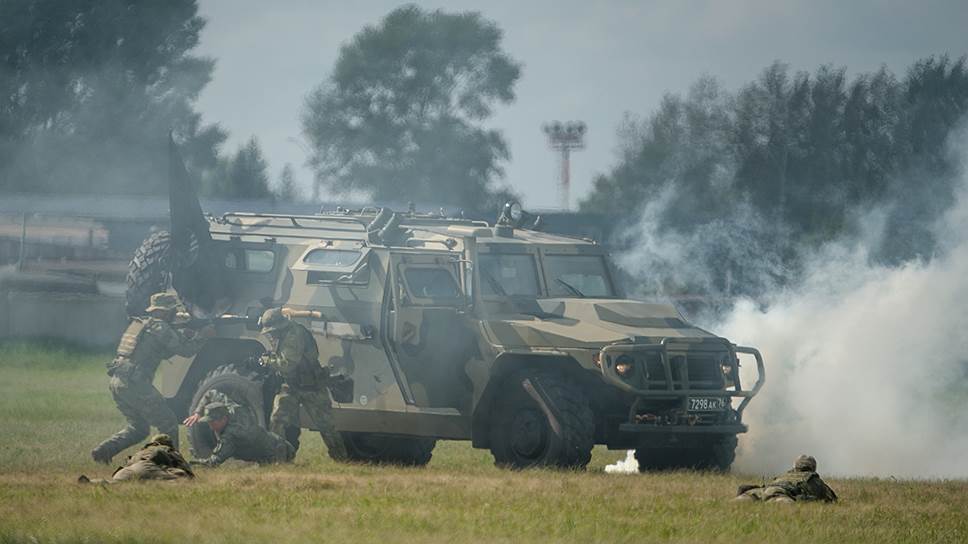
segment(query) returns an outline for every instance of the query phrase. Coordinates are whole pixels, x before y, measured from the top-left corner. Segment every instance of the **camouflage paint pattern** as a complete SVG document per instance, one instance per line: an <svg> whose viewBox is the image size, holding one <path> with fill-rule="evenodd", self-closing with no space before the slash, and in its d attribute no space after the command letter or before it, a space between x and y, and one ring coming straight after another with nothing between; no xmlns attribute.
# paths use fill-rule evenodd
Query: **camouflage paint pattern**
<svg viewBox="0 0 968 544"><path fill-rule="evenodd" d="M822 479L816 472L793 469L776 477L767 484L746 489L736 499L741 500L751 500L769 502L798 502L815 501L834 502L838 500L836 493Z"/></svg>
<svg viewBox="0 0 968 544"><path fill-rule="evenodd" d="M607 256L603 248L591 241L521 229L505 230L481 222L425 215L399 214L406 235L389 244L366 231L377 212L372 209L361 213L308 216L280 216L238 213L210 220L213 247L226 262L224 280L232 297L224 312L249 315L266 310L263 301L287 308L317 310L322 318L293 318L312 334L318 349L318 364L352 378L352 396L347 402L332 402L336 427L343 431L389 433L459 439L472 438L475 415L497 380L520 360L573 363L591 388L612 387L597 360L606 346L682 340L676 349L689 350L691 342L715 341L735 365L730 343L686 322L673 306L623 299L608 271L613 297L552 296L544 262L553 256ZM483 293L479 262L482 255L495 253L525 255L535 260L537 295L530 297L505 297ZM171 398L180 390L193 361L179 358L163 370L163 393ZM255 330L228 324L218 326L219 338L260 341L268 352L275 348ZM460 296L446 296L451 290L434 290L410 281L423 270L444 283L455 283ZM626 418L636 397L618 390L612 397L625 404L616 412ZM319 414L311 415L304 404L299 417L302 427L318 427ZM256 257L271 264L257 270L238 265ZM292 407L276 418L295 421Z"/></svg>

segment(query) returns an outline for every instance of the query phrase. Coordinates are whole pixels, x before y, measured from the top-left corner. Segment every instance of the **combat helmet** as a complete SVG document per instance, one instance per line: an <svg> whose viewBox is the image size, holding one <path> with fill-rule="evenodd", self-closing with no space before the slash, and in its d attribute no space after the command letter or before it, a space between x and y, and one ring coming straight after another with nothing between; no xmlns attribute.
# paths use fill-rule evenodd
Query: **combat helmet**
<svg viewBox="0 0 968 544"><path fill-rule="evenodd" d="M811 456L805 455L800 455L795 462L794 469L798 471L814 472L816 471L817 463L815 458Z"/></svg>
<svg viewBox="0 0 968 544"><path fill-rule="evenodd" d="M148 444L153 445L159 445L163 446L174 447L173 441L169 435L164 433L162 433L152 436Z"/></svg>
<svg viewBox="0 0 968 544"><path fill-rule="evenodd" d="M287 327L289 323L288 319L282 312L282 308L272 308L265 311L260 318L259 323L262 327L261 332L263 334L269 334L283 329Z"/></svg>
<svg viewBox="0 0 968 544"><path fill-rule="evenodd" d="M177 309L179 302L177 296L171 293L163 292L152 294L150 298L150 303L145 312L149 313L154 312L169 312L174 311Z"/></svg>
<svg viewBox="0 0 968 544"><path fill-rule="evenodd" d="M216 421L230 414L228 408L223 402L212 402L205 406L204 415L197 421L207 423L212 421Z"/></svg>

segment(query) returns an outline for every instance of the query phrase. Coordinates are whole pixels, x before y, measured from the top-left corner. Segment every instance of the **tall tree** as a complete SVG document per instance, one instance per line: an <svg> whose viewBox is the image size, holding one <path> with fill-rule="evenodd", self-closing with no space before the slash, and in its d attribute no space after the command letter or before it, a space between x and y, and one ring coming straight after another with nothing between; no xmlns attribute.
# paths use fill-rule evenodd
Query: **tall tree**
<svg viewBox="0 0 968 544"><path fill-rule="evenodd" d="M273 197L269 184L268 167L256 138L252 137L238 149L231 159L226 161L211 191L213 195L230 198L251 199L259 199Z"/></svg>
<svg viewBox="0 0 968 544"><path fill-rule="evenodd" d="M189 165L198 170L215 168L218 147L226 136L216 125L204 125L193 104L211 76L215 61L192 55L205 21L197 15L196 0L149 1L145 0L24 0L0 2L0 191L117 192L140 193L163 191L167 173L167 135L170 129L182 145Z"/></svg>
<svg viewBox="0 0 968 544"><path fill-rule="evenodd" d="M483 122L491 116L494 106L514 100L513 86L520 74L520 66L501 49L502 32L496 25L475 12L449 13L440 10L428 12L410 4L392 11L376 26L367 26L341 49L333 74L308 97L303 114L303 128L312 148L311 163L320 182L335 192L363 192L378 200L402 202L414 200L474 208L489 206L498 192L494 183L504 175L502 163L510 157L506 143L500 131L483 128Z"/></svg>
<svg viewBox="0 0 968 544"><path fill-rule="evenodd" d="M294 202L302 200L302 196L296 181L294 169L291 164L286 163L281 171L277 189L275 191L275 195L280 201L287 202Z"/></svg>
<svg viewBox="0 0 968 544"><path fill-rule="evenodd" d="M648 219L648 225L632 230L628 243L644 249L636 253L648 257L632 266L652 276L642 281L661 288L701 292L706 290L752 295L796 279L805 250L861 229L856 219L872 208L883 210L885 230L882 246L871 248L872 257L883 262L899 262L916 257L929 258L935 250L933 225L954 199L953 190L963 165L951 156L948 139L968 114L968 67L965 60L942 56L925 58L913 64L901 82L885 68L847 80L845 69L825 64L811 74L802 71L791 76L787 66L776 61L732 97L703 77L684 98L668 94L645 123L629 117L619 130L623 141L619 162L609 174L598 177L583 209L627 210Z"/></svg>

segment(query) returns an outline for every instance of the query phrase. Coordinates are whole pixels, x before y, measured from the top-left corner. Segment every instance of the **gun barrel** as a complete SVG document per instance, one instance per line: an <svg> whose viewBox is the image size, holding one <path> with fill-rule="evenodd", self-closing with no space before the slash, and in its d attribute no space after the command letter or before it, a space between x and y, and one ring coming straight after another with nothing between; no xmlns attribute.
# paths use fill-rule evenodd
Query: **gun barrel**
<svg viewBox="0 0 968 544"><path fill-rule="evenodd" d="M322 319L323 317L322 313L317 310L299 310L288 308L282 308L282 314L288 318L303 318Z"/></svg>

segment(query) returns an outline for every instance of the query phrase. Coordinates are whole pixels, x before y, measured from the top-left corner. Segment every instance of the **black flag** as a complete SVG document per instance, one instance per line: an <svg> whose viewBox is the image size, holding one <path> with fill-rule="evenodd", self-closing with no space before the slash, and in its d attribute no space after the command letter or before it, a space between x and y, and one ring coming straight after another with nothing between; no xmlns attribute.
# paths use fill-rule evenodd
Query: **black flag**
<svg viewBox="0 0 968 544"><path fill-rule="evenodd" d="M222 297L224 286L219 280L220 275L211 248L212 240L209 229L209 223L203 213L194 184L181 158L171 133L169 133L169 169L170 229L172 244L172 285L178 293L183 302L206 313L213 312L216 301Z"/></svg>

